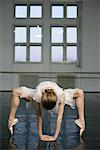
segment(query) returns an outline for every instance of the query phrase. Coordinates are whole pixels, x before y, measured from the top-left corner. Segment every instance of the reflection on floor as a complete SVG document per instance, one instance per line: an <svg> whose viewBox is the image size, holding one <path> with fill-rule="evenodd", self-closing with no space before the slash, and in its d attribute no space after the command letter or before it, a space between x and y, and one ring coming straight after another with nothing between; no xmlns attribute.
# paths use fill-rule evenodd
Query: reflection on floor
<svg viewBox="0 0 100 150"><path fill-rule="evenodd" d="M22 100L21 104L16 114L17 119L18 118L19 122L15 125L14 130L14 134L11 139L7 128L7 121L9 110L7 105L2 105L1 113L2 117L1 116L2 121L0 129L1 133L0 138L1 144L1 150L10 150L14 149L21 150L100 150L100 99L100 94L98 93L86 93L85 96L85 106L86 126L86 130L82 139L79 136L79 128L75 125L74 121L77 116L77 112L78 111L70 109L67 105L65 107L61 129L60 134L56 142L44 142L40 141L38 137L37 126L36 116L34 108L34 106L28 106L28 108L26 108L26 102ZM56 124L56 119L57 115L53 112L49 112L49 113L45 110L43 110L43 132L46 134L50 134L51 136L54 132ZM7 98L10 100L10 96L5 96L3 95L8 95L4 93L3 92L2 99Z"/></svg>

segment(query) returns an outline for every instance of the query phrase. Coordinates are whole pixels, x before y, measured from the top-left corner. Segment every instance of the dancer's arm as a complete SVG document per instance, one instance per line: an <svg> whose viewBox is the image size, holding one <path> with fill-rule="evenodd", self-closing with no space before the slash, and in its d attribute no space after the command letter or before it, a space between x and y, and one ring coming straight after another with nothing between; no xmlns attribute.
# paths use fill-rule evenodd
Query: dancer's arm
<svg viewBox="0 0 100 150"><path fill-rule="evenodd" d="M59 104L58 111L58 115L56 123L56 127L54 136L44 135L42 138L43 141L55 141L57 138L59 134L61 126L62 119L64 108L64 99L65 101L64 92L61 97L61 103Z"/></svg>
<svg viewBox="0 0 100 150"><path fill-rule="evenodd" d="M59 134L61 126L63 112L64 110L64 93L61 98L61 102L58 109L58 115L57 119L56 128L54 136L47 135L43 135L42 132L42 116L41 112L40 103L35 103L35 105L37 116L37 120L38 132L39 136L42 141L55 141L57 138Z"/></svg>
<svg viewBox="0 0 100 150"><path fill-rule="evenodd" d="M35 106L37 117L37 124L39 137L41 138L42 134L42 115L40 105L40 103L35 102Z"/></svg>
<svg viewBox="0 0 100 150"><path fill-rule="evenodd" d="M56 140L59 134L61 126L62 118L64 110L64 105L65 97L63 92L61 99L61 102L58 109L58 115L56 124L56 128L54 136L55 141Z"/></svg>

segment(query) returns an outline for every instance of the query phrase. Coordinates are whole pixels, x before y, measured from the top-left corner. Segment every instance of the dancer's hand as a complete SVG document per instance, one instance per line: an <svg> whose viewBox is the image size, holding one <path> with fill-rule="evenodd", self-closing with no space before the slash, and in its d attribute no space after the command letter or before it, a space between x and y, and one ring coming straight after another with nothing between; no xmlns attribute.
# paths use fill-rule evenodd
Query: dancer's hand
<svg viewBox="0 0 100 150"><path fill-rule="evenodd" d="M57 139L53 136L45 135L43 135L39 138L43 141L55 141Z"/></svg>

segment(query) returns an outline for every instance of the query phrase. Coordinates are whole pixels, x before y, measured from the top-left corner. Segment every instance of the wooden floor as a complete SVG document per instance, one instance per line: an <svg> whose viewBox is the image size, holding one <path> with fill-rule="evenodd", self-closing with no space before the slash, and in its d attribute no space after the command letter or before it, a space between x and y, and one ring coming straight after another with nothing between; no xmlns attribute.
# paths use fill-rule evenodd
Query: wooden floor
<svg viewBox="0 0 100 150"><path fill-rule="evenodd" d="M8 118L11 95L11 93L9 92L4 92L0 93L0 142L1 150L10 150L14 149L21 150L100 150L100 93L85 93L85 108L86 126L86 130L82 139L79 136L79 128L75 125L74 121L77 116L77 112L78 111L70 109L67 105L65 107L61 129L60 134L56 142L44 142L40 141L38 137L37 126L36 116L34 108L34 106L30 106L26 109L26 102L23 100L21 100L21 103L16 114L17 119L18 118L19 122L15 125L14 130L14 134L11 139L7 127L7 122ZM57 117L55 113L48 113L45 111L43 111L43 131L44 133L48 133L52 135L54 133L56 118Z"/></svg>

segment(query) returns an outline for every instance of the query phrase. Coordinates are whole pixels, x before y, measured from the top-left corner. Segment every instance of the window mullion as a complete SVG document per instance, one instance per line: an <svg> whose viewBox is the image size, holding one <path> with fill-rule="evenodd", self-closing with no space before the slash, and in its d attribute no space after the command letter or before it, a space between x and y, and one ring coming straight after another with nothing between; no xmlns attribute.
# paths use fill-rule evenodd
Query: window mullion
<svg viewBox="0 0 100 150"><path fill-rule="evenodd" d="M64 29L62 30L64 30L63 35L64 40L63 45L63 61L66 61L66 29L64 25Z"/></svg>
<svg viewBox="0 0 100 150"><path fill-rule="evenodd" d="M64 17L65 19L67 14L66 13L66 1L64 4Z"/></svg>
<svg viewBox="0 0 100 150"><path fill-rule="evenodd" d="M64 38L63 49L63 61L66 62L66 58L67 54L65 53L67 53L66 48L66 37L67 39L66 34L66 27L64 25L64 33L63 31L64 35L63 34ZM66 9L66 3L64 3L64 17L65 19L67 15L66 12L67 12Z"/></svg>
<svg viewBox="0 0 100 150"><path fill-rule="evenodd" d="M30 37L29 26L27 26L27 40L26 44L27 50L26 61L29 62L30 53L29 48L30 50L30 45L29 41Z"/></svg>

